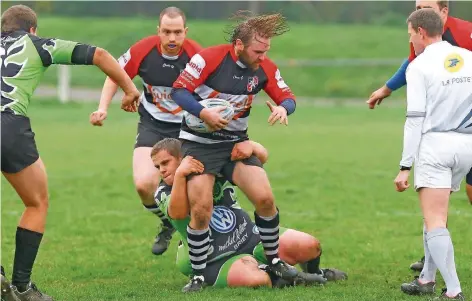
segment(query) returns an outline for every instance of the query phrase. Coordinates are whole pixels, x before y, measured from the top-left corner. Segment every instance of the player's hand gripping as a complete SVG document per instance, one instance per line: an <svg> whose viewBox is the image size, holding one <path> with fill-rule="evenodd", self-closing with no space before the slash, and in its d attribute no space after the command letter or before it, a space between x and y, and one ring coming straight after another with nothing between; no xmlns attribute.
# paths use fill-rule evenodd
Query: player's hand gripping
<svg viewBox="0 0 472 301"><path fill-rule="evenodd" d="M367 103L370 109L375 109L376 104L379 105L380 105L384 98L386 98L391 95L392 91L391 89L390 89L385 85L380 88L372 93L370 97L367 101L366 103Z"/></svg>
<svg viewBox="0 0 472 301"><path fill-rule="evenodd" d="M269 116L268 123L271 125L275 124L276 121L280 120L280 124L283 124L288 125L288 120L287 111L284 107L280 106L273 106L270 101L266 101L266 103L271 112L271 115Z"/></svg>
<svg viewBox="0 0 472 301"><path fill-rule="evenodd" d="M226 127L229 121L228 121L221 117L220 112L221 112L227 108L223 106L218 106L216 107L210 108L206 108L201 111L199 117L209 126L211 131L218 131Z"/></svg>
<svg viewBox="0 0 472 301"><path fill-rule="evenodd" d="M231 160L233 161L238 160L242 160L248 158L252 155L254 150L253 146L249 140L245 140L247 141L240 142L235 144L232 151L231 156Z"/></svg>
<svg viewBox="0 0 472 301"><path fill-rule="evenodd" d="M130 91L125 93L122 99L121 108L126 111L129 112L136 112L139 104L140 94L138 90L134 87L135 88Z"/></svg>
<svg viewBox="0 0 472 301"><path fill-rule="evenodd" d="M404 171L400 171L394 181L395 185L396 185L396 189L398 192L402 192L409 188L410 186L409 182L408 184L409 175L410 171L408 170L402 170Z"/></svg>
<svg viewBox="0 0 472 301"><path fill-rule="evenodd" d="M107 117L107 111L102 109L98 109L98 110L91 113L90 118L90 123L95 126L102 126L104 121Z"/></svg>
<svg viewBox="0 0 472 301"><path fill-rule="evenodd" d="M186 156L181 162L179 166L176 171L176 176L181 177L186 177L191 174L195 173L197 174L201 174L204 170L204 165L199 161L195 159L191 156Z"/></svg>

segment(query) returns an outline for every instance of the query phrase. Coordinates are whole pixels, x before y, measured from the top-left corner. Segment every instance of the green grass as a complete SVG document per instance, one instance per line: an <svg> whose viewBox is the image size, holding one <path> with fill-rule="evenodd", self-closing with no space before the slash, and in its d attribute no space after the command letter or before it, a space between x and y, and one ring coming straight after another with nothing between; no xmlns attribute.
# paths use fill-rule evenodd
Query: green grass
<svg viewBox="0 0 472 301"><path fill-rule="evenodd" d="M282 59L324 59L347 58L405 58L409 52L406 29L401 27L377 27L365 25L324 25L292 24L290 32L280 37L274 38L270 52L270 57L275 60ZM296 67L282 67L282 74L297 95L316 97L368 97L372 91L382 85L396 70L399 66L337 66L319 67L300 66ZM93 44L107 49L116 57L122 54L134 43L144 37L155 33L156 20L131 18L68 18L46 17L41 19L38 33L42 36L63 38ZM226 42L223 30L228 22L206 22L190 20L188 37L194 39L206 47ZM105 76L97 69L85 66L73 67L72 82L75 86L102 87ZM45 84L57 84L57 70L52 66L45 76Z"/></svg>
<svg viewBox="0 0 472 301"><path fill-rule="evenodd" d="M88 124L88 116L96 107L92 104L76 104L60 105L50 102L32 104L30 112L39 150L49 172L50 208L47 229L34 271L34 279L40 287L60 300L74 301L127 300L415 300L428 300L404 295L399 291L399 285L413 277L407 266L422 255L422 219L416 194L410 190L401 194L395 192L393 183L401 153L404 109L382 108L372 111L363 108L320 108L300 104L288 127L266 125L268 110L263 106L256 107L251 118L250 137L264 144L270 152L270 159L266 166L281 214L281 225L311 233L321 240L323 248L322 265L346 270L351 278L346 282L311 288L297 288L278 291L267 289L209 289L200 294L184 295L179 292L187 280L174 267L177 236L168 251L161 258L151 254L150 249L156 229L156 218L142 208L132 183L131 159L136 128L137 116L111 108L104 128L95 128ZM453 238L458 271L465 294L472 295L472 229L470 225L471 209L463 191L452 196L449 225ZM11 274L15 227L23 209L21 202L6 181L2 178L2 263ZM243 206L252 211L248 201L241 196ZM444 283L439 279L438 292Z"/></svg>

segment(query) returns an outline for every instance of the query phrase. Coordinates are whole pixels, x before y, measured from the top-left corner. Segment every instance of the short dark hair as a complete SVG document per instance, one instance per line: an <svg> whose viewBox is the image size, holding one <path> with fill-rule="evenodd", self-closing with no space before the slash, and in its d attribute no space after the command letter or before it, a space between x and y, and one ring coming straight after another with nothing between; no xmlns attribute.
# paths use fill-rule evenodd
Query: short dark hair
<svg viewBox="0 0 472 301"><path fill-rule="evenodd" d="M181 143L178 139L172 138L165 138L154 145L151 151L151 158L153 157L158 153L163 150L167 151L170 155L176 158L180 158L182 156L181 149Z"/></svg>
<svg viewBox="0 0 472 301"><path fill-rule="evenodd" d="M159 26L161 23L162 19L164 15L166 15L171 18L175 18L179 16L182 17L184 24L185 27L186 23L186 17L184 12L180 9L176 7L168 7L161 11L161 12L159 16Z"/></svg>
<svg viewBox="0 0 472 301"><path fill-rule="evenodd" d="M411 24L411 27L417 32L420 27L424 29L429 37L434 37L442 35L444 26L444 24L441 18L437 12L430 8L425 8L413 12L407 19L407 24Z"/></svg>
<svg viewBox="0 0 472 301"><path fill-rule="evenodd" d="M27 6L23 5L14 5L4 11L1 17L1 32L12 32L16 31L21 30L28 32L30 31L30 28L37 28L37 16L33 9Z"/></svg>
<svg viewBox="0 0 472 301"><path fill-rule="evenodd" d="M236 20L236 24L229 27L226 32L229 36L227 40L234 44L239 38L243 43L244 45L248 45L252 40L256 34L265 38L270 38L281 35L289 31L289 27L286 19L283 15L279 13L260 15L254 15L249 11L239 11L230 19Z"/></svg>
<svg viewBox="0 0 472 301"><path fill-rule="evenodd" d="M440 9L442 9L449 6L449 1L445 0L447 1L437 1L437 3Z"/></svg>

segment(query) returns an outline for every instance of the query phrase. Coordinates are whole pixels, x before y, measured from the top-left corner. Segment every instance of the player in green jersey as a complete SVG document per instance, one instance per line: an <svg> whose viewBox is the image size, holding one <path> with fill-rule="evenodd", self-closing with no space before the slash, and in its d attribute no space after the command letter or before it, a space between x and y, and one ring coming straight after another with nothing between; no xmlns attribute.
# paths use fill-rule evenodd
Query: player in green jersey
<svg viewBox="0 0 472 301"><path fill-rule="evenodd" d="M292 265L301 264L305 272L299 272L293 283L284 282L267 264L267 260L264 254L259 233L263 229L259 229L237 202L235 187L230 183L234 166L230 164L223 169L223 177L217 177L215 182L213 196L214 200L212 216L210 222L210 238L203 242L203 250L208 256L208 264L201 279L194 277L192 281L201 281L208 285L219 287L247 287L270 286L277 287L289 285L323 283L329 280L339 280L347 278L347 273L334 269L320 269L321 243L312 235L291 229L280 228L280 253L281 259ZM178 249L177 260L177 266L184 275L190 276L192 272L189 256L193 256L196 262L201 254L189 254L187 241L192 239L192 233L186 233L190 218L186 185L186 175L193 173L201 173L204 168L202 163L190 157L182 158L179 140L167 138L159 142L153 147L151 155L156 168L158 168L163 180L155 194L155 198L163 213L167 216L182 238L182 242ZM241 159L246 158L253 154L263 163L267 160L267 152L263 146L252 141L247 141L235 146L233 153L233 159L237 158Z"/></svg>
<svg viewBox="0 0 472 301"><path fill-rule="evenodd" d="M140 94L134 84L115 59L106 51L97 47L59 39L41 38L37 36L37 17L33 10L23 5L15 5L4 11L1 18L1 108L1 169L4 176L16 191L26 207L17 227L16 236L16 246L13 266L12 285L5 279L4 271L2 266L2 300L26 300L30 301L53 300L49 296L42 294L31 280L31 273L45 228L48 205L48 196L47 177L44 165L39 156L27 112L31 98L44 73L51 64L96 65L126 92L122 102L122 108L127 111L136 111L136 105Z"/></svg>

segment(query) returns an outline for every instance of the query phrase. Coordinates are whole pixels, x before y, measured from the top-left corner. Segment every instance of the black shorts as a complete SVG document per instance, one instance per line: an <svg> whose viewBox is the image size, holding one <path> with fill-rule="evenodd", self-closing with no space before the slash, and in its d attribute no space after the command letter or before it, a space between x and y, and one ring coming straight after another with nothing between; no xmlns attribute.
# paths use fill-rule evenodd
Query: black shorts
<svg viewBox="0 0 472 301"><path fill-rule="evenodd" d="M204 167L204 174L222 174L225 169L224 166L232 164L231 157L231 152L236 142L227 142L211 144L204 144L186 140L182 140L182 153L184 157L188 155L203 163ZM251 157L242 161L248 165L253 165L262 167L261 161L254 156ZM232 178L232 170L235 169L230 167L227 172Z"/></svg>
<svg viewBox="0 0 472 301"><path fill-rule="evenodd" d="M178 139L181 123L176 123L164 122L153 118L151 114L145 110L144 106L141 103L138 110L140 116L140 120L138 124L136 140L134 148L143 147L152 147L158 142L166 138L173 138Z"/></svg>
<svg viewBox="0 0 472 301"><path fill-rule="evenodd" d="M1 171L8 173L16 173L31 165L39 159L39 155L34 138L35 135L31 128L30 120L28 117L8 112L1 112Z"/></svg>
<svg viewBox="0 0 472 301"><path fill-rule="evenodd" d="M214 262L207 263L207 265L204 271L203 275L206 283L210 285L215 285L215 283L219 278L221 282L222 281L226 282L228 273L231 266L235 261L242 257L247 256L253 256L254 251L260 242L259 235L251 235L245 247L231 255L220 259Z"/></svg>
<svg viewBox="0 0 472 301"><path fill-rule="evenodd" d="M472 185L472 168L466 176L466 182L468 185Z"/></svg>

